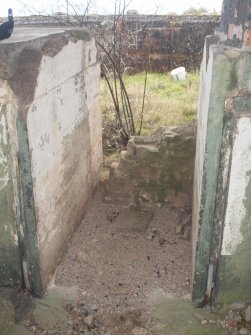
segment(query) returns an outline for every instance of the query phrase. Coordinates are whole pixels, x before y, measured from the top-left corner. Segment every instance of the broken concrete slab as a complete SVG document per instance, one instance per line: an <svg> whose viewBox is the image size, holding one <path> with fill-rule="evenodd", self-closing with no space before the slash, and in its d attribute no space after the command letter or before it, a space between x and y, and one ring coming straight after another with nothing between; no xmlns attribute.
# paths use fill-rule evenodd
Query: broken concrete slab
<svg viewBox="0 0 251 335"><path fill-rule="evenodd" d="M192 202L193 169L194 165L195 145L194 139L195 133L195 125L191 124L184 126L166 128L162 127L150 136L137 136L133 137L129 140L126 152L123 152L122 157L119 163L112 165L108 186L108 191L105 199L110 202L119 203L123 205L136 205L140 207L149 206L155 203L159 203L175 204L179 206L183 206Z"/></svg>
<svg viewBox="0 0 251 335"><path fill-rule="evenodd" d="M114 223L115 231L124 232L146 233L154 217L154 212L152 211L142 211L131 208L132 209L122 210L119 214L120 218L119 223L118 225L116 221Z"/></svg>

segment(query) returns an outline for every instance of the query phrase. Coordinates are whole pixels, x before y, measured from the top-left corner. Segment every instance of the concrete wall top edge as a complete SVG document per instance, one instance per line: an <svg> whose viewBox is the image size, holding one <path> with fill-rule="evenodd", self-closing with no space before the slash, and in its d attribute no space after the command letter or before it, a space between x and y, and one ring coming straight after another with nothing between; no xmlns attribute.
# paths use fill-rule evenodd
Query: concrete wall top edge
<svg viewBox="0 0 251 335"><path fill-rule="evenodd" d="M211 44L210 46L216 55L217 54L221 53L226 53L228 57L240 57L240 53L245 53L246 51L246 50L231 46L221 43L217 43L219 44Z"/></svg>
<svg viewBox="0 0 251 335"><path fill-rule="evenodd" d="M33 101L40 65L44 56L54 58L70 42L75 43L80 40L88 42L92 39L90 33L85 29L72 29L64 31L58 31L58 29L50 29L45 36L46 29L37 29L35 33L31 28L22 42L22 30L18 31L12 43L1 43L0 54L0 79L7 80L13 92L18 98L23 106L22 116L25 117L25 106L27 106Z"/></svg>
<svg viewBox="0 0 251 335"><path fill-rule="evenodd" d="M0 78L3 79L8 80L13 77L15 73L16 65L24 49L30 49L35 50L41 54L42 56L45 55L53 57L62 50L63 47L71 41L76 43L78 40L89 41L91 40L91 36L88 30L84 29L80 29L60 30L53 28L47 29L41 28L37 28L34 34L34 29L16 30L13 36L10 40L5 40L0 42L0 57L1 61L0 66Z"/></svg>
<svg viewBox="0 0 251 335"><path fill-rule="evenodd" d="M10 45L14 45L18 44L18 46L22 45L23 43L28 42L36 41L45 39L45 40L54 38L60 36L58 35L63 35L74 38L88 41L91 39L91 35L87 28L82 28L52 27L38 27L34 28L29 28L15 28L12 35L10 39L3 40L0 42L1 48Z"/></svg>

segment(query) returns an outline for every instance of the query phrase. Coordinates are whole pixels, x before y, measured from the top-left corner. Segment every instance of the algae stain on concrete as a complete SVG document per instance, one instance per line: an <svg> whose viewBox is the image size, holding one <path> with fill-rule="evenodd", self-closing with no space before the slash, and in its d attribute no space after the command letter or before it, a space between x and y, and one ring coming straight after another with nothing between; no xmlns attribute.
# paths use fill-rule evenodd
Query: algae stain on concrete
<svg viewBox="0 0 251 335"><path fill-rule="evenodd" d="M71 288L58 287L50 290L44 295L43 299L35 299L35 308L33 312L35 322L40 328L44 329L49 332L61 332L70 331L69 323L67 325L67 311L66 307L79 297L78 296L77 289Z"/></svg>
<svg viewBox="0 0 251 335"><path fill-rule="evenodd" d="M11 145L9 142L8 132L7 115L8 112L7 105L2 103L0 99L0 175L0 285L4 286L15 285L19 286L21 283L21 264L18 246L17 226L16 222L14 186L11 179L12 175L11 168L12 162L11 149Z"/></svg>
<svg viewBox="0 0 251 335"><path fill-rule="evenodd" d="M242 242L237 246L235 252L231 256L223 255L220 264L219 293L219 301L222 301L226 303L231 303L237 300L244 299L251 296L251 247L250 249L251 241L251 169L245 174L249 180L247 184L245 192L245 196L243 202L246 212L244 219L242 220L240 230L242 234L243 238Z"/></svg>
<svg viewBox="0 0 251 335"><path fill-rule="evenodd" d="M220 46L212 46L212 52L213 62L211 70L207 73L212 74L212 79L210 91L206 93L209 97L208 114L206 140L205 155L203 165L203 176L201 190L200 209L200 213L197 220L193 224L197 226L198 234L197 242L197 248L194 259L195 264L193 294L193 299L196 300L202 298L206 289L207 281L207 269L210 261L212 241L209 237L213 235L214 227L214 214L216 205L218 176L222 144L222 134L224 127L224 122L225 100L226 98L237 84L238 73L237 73L239 53L236 51L226 50Z"/></svg>
<svg viewBox="0 0 251 335"><path fill-rule="evenodd" d="M153 316L157 322L156 329L156 335L221 335L226 335L228 334L227 330L217 328L215 324L210 323L209 320L216 320L218 316L214 314L204 310L199 309L195 309L191 303L187 301L179 299L170 299L170 301L163 302L160 304L155 306L153 310ZM201 322L195 318L194 314L198 314L203 318L201 319L207 320L207 324L201 324Z"/></svg>
<svg viewBox="0 0 251 335"><path fill-rule="evenodd" d="M10 335L14 334L21 335L30 335L31 333L27 330L26 330L24 325L18 320L17 315L17 311L25 314L24 309L26 309L26 303L31 304L31 300L27 295L27 299L23 299L24 296L22 294L20 295L14 290L1 288L0 291L0 335ZM21 307L23 308L18 308Z"/></svg>
<svg viewBox="0 0 251 335"><path fill-rule="evenodd" d="M0 334L3 335L27 335L32 334L25 326L25 320L34 320L35 324L47 334L63 334L70 333L71 327L67 324L68 318L67 306L72 303L77 299L78 295L77 289L73 288L68 288L58 287L49 290L42 299L35 298L31 299L26 293L19 293L13 289L0 289Z"/></svg>

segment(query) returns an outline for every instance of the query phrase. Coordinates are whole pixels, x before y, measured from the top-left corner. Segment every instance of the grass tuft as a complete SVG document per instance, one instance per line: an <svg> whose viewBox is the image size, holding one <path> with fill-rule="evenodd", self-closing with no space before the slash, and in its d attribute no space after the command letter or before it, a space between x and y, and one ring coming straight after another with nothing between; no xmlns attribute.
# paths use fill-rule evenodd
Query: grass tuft
<svg viewBox="0 0 251 335"><path fill-rule="evenodd" d="M147 78L147 84L145 105L142 131L142 135L147 134L155 130L161 126L170 126L183 124L189 121L193 121L196 117L199 82L199 73L188 73L186 81L176 81L168 74L164 74L150 73ZM124 76L124 80L130 99L137 127L139 127L140 118L140 114L142 106L142 101L145 73L140 73L130 76ZM103 79L101 82L101 109L109 119L114 120L115 116L113 105L107 86Z"/></svg>

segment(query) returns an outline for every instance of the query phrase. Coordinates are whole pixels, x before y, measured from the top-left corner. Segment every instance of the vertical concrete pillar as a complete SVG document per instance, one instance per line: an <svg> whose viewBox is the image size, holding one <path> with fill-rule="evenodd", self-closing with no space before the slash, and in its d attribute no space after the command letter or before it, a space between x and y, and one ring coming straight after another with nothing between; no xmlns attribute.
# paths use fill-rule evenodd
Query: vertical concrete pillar
<svg viewBox="0 0 251 335"><path fill-rule="evenodd" d="M210 299L217 295L219 299L231 301L241 299L251 294L251 265L250 258L251 252L250 197L251 146L250 129L251 105L251 49L245 45L245 30L249 26L242 23L247 21L248 13L248 1L238 2L231 2L231 7L228 1L223 1L223 35L206 38L204 54L201 70L201 77L195 173L193 213L193 300ZM244 31L239 35L232 34L233 25L242 27ZM236 20L232 21L234 15Z"/></svg>
<svg viewBox="0 0 251 335"><path fill-rule="evenodd" d="M21 270L26 286L37 295L41 295L51 280L60 259L74 231L83 218L87 203L99 179L102 164L101 119L99 104L99 82L100 70L97 61L95 43L86 30L54 31L52 35L43 30L32 32L28 30L24 38L17 34L17 43L9 41L1 45L0 58L0 76L3 80L0 85L0 92L6 92L2 98L1 109L3 124L7 124L5 119L9 117L7 126L3 127L3 133L9 141L8 151L5 147L6 138L2 142L5 188L3 196L8 197L10 210L4 212L1 208L1 214L4 219L11 218L2 229L3 235L0 241L0 268L4 267L5 276L0 276L0 285L14 283L14 279L8 278L8 271L13 268L10 263L4 263L4 252L9 254L10 246L15 259L17 271L15 282L21 281Z"/></svg>

